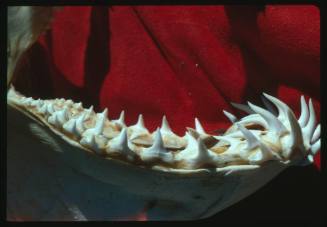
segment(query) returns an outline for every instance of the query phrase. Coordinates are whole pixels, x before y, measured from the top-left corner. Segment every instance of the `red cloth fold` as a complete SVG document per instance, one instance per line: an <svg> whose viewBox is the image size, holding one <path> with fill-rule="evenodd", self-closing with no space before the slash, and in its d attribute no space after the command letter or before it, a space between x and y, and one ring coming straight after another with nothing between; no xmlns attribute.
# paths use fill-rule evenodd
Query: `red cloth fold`
<svg viewBox="0 0 327 227"><path fill-rule="evenodd" d="M259 98L261 93L265 92L276 96L288 104L298 117L300 110L300 98L302 94L313 99L318 121L320 117L320 20L319 9L314 6L288 6L269 5L260 7L240 6L161 6L65 7L57 14L49 31L41 37L39 43L32 48L30 60L32 84L34 95L64 97L83 102L85 106L94 105L99 110L109 107L109 118L117 118L121 110L125 110L127 124L135 123L140 112L144 115L146 125L152 130L159 126L163 115L167 116L171 126L179 135L183 135L186 127L194 127L194 117L198 117L207 131L228 127L230 124L222 112L223 109L235 114L242 114L231 107L230 102L243 103L250 101L262 105ZM315 160L318 167L320 157ZM16 86L24 87L18 81Z"/></svg>

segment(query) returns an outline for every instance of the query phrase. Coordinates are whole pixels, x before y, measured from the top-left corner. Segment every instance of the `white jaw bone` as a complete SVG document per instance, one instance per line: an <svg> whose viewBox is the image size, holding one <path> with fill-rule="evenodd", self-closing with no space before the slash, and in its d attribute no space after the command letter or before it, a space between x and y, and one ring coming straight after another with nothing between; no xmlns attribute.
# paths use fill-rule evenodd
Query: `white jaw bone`
<svg viewBox="0 0 327 227"><path fill-rule="evenodd" d="M257 165L274 160L282 163L303 158L311 163L314 156L320 148L320 124L316 125L316 118L311 98L308 107L303 96L301 98L301 117L296 119L292 110L284 103L276 98L263 93L265 98L275 105L278 111L277 116L270 112L249 102L248 106L237 104L233 105L251 114L241 119L226 111L223 112L233 124L222 136L211 135L206 132L197 118L195 120L195 130L191 129L182 137L175 134L171 129L165 116L163 117L161 126L152 135L144 124L143 116L139 115L137 123L131 126L127 126L124 121L125 111L121 112L120 117L116 120L109 120L107 108L101 113L95 114L92 107L84 109L81 103L75 103L71 100L60 99L50 100L35 100L31 98L27 98L16 92L12 86L8 93L8 102L18 109L31 115L65 138L77 142L81 147L100 155L114 157L147 166L161 165L176 169L183 169L188 170L206 168L218 168L233 165ZM208 138L216 143L208 144Z"/></svg>

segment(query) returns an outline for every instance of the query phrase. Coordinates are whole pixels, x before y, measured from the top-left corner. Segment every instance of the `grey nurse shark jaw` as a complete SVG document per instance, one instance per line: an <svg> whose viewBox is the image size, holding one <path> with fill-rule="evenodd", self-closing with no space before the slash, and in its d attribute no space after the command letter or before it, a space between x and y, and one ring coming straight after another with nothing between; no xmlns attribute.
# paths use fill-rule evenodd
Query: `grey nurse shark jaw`
<svg viewBox="0 0 327 227"><path fill-rule="evenodd" d="M179 219L196 219L210 216L241 200L256 191L288 167L294 165L307 165L313 163L314 157L320 149L321 143L320 137L321 127L317 120L312 100L307 101L301 96L301 114L298 120L288 105L276 97L263 93L267 110L250 102L246 105L233 103L234 107L245 111L248 115L240 119L227 111L222 110L232 125L222 134L208 133L202 126L199 119L195 118L195 127L186 129L184 136L180 136L173 132L166 117L163 116L161 127L152 132L147 128L141 113L136 123L130 126L125 123L125 113L123 109L118 119L108 119L108 108L97 114L92 107L84 108L83 104L61 98L43 100L25 96L15 89L11 83L16 65L20 57L46 28L51 20L53 13L52 7L9 7L8 15L9 31L8 58L9 62L7 80L8 89L7 98L8 108L22 118L25 125L30 125L30 133L36 135L41 143L49 144L47 152L58 151L66 155L70 164L80 171L100 181L121 187L145 201L170 201L177 204L182 204L181 210L173 217ZM201 202L198 201L194 195L201 195ZM273 104L276 108L278 113L271 108Z"/></svg>

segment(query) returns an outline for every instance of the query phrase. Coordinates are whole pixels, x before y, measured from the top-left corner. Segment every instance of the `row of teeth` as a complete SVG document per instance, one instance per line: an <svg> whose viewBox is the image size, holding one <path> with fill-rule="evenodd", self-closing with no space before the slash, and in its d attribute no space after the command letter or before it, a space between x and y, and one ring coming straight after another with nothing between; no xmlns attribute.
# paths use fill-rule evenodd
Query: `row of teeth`
<svg viewBox="0 0 327 227"><path fill-rule="evenodd" d="M19 94L12 87L8 94L8 99L32 113L39 116L57 130L62 132L71 139L78 142L83 146L90 149L99 155L124 158L131 162L136 161L144 163L159 163L183 169L195 169L207 166L219 167L234 164L258 164L268 160L281 160L289 157L294 149L299 148L304 152L311 150L308 158L311 162L314 155L320 148L320 124L314 129L316 121L311 99L309 103L309 111L303 96L301 100L301 117L297 121L293 113L287 105L274 97L264 94L266 98L276 105L279 112L279 116L274 116L271 112L249 103L249 106L234 103L234 106L251 114L239 120L231 113L224 111L225 115L230 119L236 129L219 136L211 135L205 132L199 120L195 118L195 129L189 128L184 137L177 136L171 129L165 115L163 118L161 127L151 134L144 124L143 116L139 115L137 123L131 126L127 126L124 121L124 111L122 111L119 118L115 120L108 120L108 109L100 113L95 113L92 106L88 109L84 109L81 103L75 103L71 100L60 99L50 100L35 100L31 97L27 98ZM272 149L262 138L266 138L271 144L286 136L291 141L282 142L282 147ZM248 124L255 124L263 126L266 130L246 129ZM208 147L207 140L216 140L215 144Z"/></svg>

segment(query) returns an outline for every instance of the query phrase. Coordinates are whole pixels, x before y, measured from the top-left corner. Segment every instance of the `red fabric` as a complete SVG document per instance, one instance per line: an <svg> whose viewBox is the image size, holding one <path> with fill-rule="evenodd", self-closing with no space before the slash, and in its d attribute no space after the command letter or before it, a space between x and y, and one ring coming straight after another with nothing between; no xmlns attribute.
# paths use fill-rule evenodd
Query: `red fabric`
<svg viewBox="0 0 327 227"><path fill-rule="evenodd" d="M270 5L263 7L235 6L148 6L80 7L65 7L57 14L49 31L41 37L39 43L33 47L30 62L33 67L33 94L50 98L54 96L72 98L76 101L82 101L87 106L93 104L99 111L108 106L110 118L117 118L121 110L125 110L127 124L135 123L140 112L144 115L146 125L152 130L159 126L163 115L166 115L172 127L179 135L183 135L186 127L194 127L194 117L198 117L208 132L231 125L223 114L222 108L236 114L241 114L230 106L230 102L244 103L249 100L261 105L259 96L263 91L276 96L288 103L298 117L300 110L300 98L302 94L313 99L318 119L320 119L320 20L319 9L314 6L287 6ZM315 161L319 167L319 155Z"/></svg>

